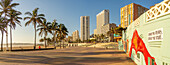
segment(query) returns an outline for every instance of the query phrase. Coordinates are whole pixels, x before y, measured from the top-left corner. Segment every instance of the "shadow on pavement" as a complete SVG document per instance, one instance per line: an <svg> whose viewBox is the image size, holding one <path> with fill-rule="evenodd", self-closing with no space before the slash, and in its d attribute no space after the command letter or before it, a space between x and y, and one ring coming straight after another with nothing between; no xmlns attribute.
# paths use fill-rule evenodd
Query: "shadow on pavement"
<svg viewBox="0 0 170 65"><path fill-rule="evenodd" d="M44 64L57 65L55 64L60 65L82 65L78 63L89 63L104 62L125 62L123 61L134 62L132 61L131 60L131 59L127 57L123 58L119 57L112 58L114 57L109 58L93 57L56 57L52 58L43 56L32 56L20 55L8 54L2 57L0 57L0 60L4 62L11 63L27 63L25 64L29 63L30 64L35 63Z"/></svg>

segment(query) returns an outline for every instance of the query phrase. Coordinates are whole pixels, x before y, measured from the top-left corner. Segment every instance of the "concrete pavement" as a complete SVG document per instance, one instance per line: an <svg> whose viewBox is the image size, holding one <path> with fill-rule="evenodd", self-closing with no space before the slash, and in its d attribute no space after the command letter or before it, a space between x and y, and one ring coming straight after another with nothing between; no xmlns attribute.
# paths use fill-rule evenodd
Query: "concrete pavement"
<svg viewBox="0 0 170 65"><path fill-rule="evenodd" d="M71 47L69 48L62 49L50 50L32 51L27 51L9 52L1 52L0 55L0 65L136 65L128 56L127 58L127 54L126 54L122 51L115 50L111 49L99 48L79 47Z"/></svg>

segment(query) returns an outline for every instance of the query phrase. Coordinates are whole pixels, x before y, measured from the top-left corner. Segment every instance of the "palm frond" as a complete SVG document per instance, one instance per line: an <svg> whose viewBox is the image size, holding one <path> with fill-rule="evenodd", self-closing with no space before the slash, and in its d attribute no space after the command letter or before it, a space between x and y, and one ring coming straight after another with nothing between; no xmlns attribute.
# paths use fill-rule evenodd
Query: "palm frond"
<svg viewBox="0 0 170 65"><path fill-rule="evenodd" d="M33 11L33 15L36 16L37 16L37 13L39 8L35 8Z"/></svg>
<svg viewBox="0 0 170 65"><path fill-rule="evenodd" d="M31 20L29 20L29 21L25 23L25 26L29 25L31 22Z"/></svg>
<svg viewBox="0 0 170 65"><path fill-rule="evenodd" d="M26 12L25 15L27 15L32 16L33 14L29 12Z"/></svg>
<svg viewBox="0 0 170 65"><path fill-rule="evenodd" d="M11 8L12 10L12 8L17 6L18 5L20 4L18 3L14 3L10 5L6 8Z"/></svg>
<svg viewBox="0 0 170 65"><path fill-rule="evenodd" d="M41 17L45 17L45 15L44 14L40 14L37 16Z"/></svg>
<svg viewBox="0 0 170 65"><path fill-rule="evenodd" d="M25 17L24 20L27 20L28 18L28 20L32 18L30 17Z"/></svg>

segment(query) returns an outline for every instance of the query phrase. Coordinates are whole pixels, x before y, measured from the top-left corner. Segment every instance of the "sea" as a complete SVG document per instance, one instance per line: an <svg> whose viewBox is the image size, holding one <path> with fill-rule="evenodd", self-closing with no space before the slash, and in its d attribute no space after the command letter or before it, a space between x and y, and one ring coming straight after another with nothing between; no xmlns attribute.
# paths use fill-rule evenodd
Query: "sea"
<svg viewBox="0 0 170 65"><path fill-rule="evenodd" d="M12 47L25 47L30 46L34 46L34 44L32 43L14 43L13 42ZM5 44L3 44L3 47L7 47L7 45ZM8 44L8 47L10 47L10 44ZM0 46L1 48L1 43Z"/></svg>

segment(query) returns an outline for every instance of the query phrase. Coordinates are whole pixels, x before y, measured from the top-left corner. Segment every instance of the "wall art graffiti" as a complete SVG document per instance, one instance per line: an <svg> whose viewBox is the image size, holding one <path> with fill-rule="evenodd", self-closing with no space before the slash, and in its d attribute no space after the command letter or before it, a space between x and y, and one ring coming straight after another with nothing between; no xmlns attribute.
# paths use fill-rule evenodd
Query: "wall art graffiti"
<svg viewBox="0 0 170 65"><path fill-rule="evenodd" d="M138 50L139 51L143 53L143 54L146 65L157 65L155 61L155 58L151 56L146 47L144 42L143 41L139 36L137 30L135 30L133 34L132 40L131 41L131 45L129 53L130 58L131 57L132 51L132 49L134 49L137 55Z"/></svg>

